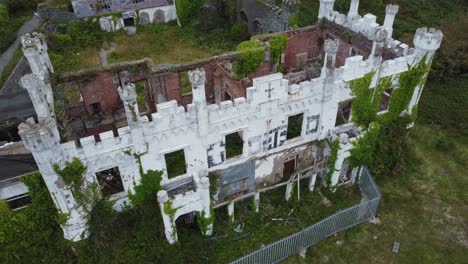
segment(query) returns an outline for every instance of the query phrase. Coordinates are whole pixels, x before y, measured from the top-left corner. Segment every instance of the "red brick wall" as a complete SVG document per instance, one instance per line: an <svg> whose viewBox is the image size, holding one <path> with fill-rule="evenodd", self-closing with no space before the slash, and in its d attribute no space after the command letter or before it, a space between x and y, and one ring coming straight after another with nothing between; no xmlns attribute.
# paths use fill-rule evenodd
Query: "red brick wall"
<svg viewBox="0 0 468 264"><path fill-rule="evenodd" d="M296 68L296 54L304 53L308 52L308 60L314 59L319 56L323 48L323 40L321 34L320 28L312 28L307 30L302 30L292 31L288 33L288 42L285 51L285 55L284 66L286 70Z"/></svg>
<svg viewBox="0 0 468 264"><path fill-rule="evenodd" d="M116 88L113 81L113 75L111 72L103 71L101 72L97 72L94 76L86 77L79 81L79 84L85 106L89 114L93 114L93 110L91 104L95 103L99 103L101 107L101 111L104 113L109 114L120 108L122 105Z"/></svg>

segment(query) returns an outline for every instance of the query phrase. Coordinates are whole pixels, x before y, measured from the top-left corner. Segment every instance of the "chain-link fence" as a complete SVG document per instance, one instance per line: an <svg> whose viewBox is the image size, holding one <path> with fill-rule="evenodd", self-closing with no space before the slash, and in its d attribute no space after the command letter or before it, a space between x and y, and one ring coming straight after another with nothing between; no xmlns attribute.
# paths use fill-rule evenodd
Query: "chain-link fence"
<svg viewBox="0 0 468 264"><path fill-rule="evenodd" d="M334 234L347 229L374 218L381 198L380 192L377 186L373 180L368 169L364 167L359 182L359 186L363 196L361 203L346 209L342 210L299 232L262 248L236 260L232 264L254 263L258 264L269 263L276 263L309 247Z"/></svg>

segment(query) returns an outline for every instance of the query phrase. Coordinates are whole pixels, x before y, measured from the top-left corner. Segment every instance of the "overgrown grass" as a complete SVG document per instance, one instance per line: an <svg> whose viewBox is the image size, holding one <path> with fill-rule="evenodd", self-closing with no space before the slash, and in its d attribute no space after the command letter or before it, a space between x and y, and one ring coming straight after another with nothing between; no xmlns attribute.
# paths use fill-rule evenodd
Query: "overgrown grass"
<svg viewBox="0 0 468 264"><path fill-rule="evenodd" d="M8 63L0 74L0 89L1 89L16 66L23 55L23 53L20 47L18 47L14 54L12 58Z"/></svg>
<svg viewBox="0 0 468 264"><path fill-rule="evenodd" d="M100 65L98 54L100 46L107 47L109 42L114 42L117 46L108 53L108 61L111 63L150 58L157 64L175 64L182 63L213 56L233 49L237 41L232 39L228 28L221 28L205 32L200 32L188 26L183 28L179 28L174 23L158 24L143 26L138 26L137 33L131 36L122 31L114 33L106 33L103 38L104 42L95 46L72 47L73 53L68 49L61 49L57 50L52 47L50 50L52 62L57 72L72 71Z"/></svg>
<svg viewBox="0 0 468 264"><path fill-rule="evenodd" d="M412 162L407 174L391 178L378 178L377 182L381 189L383 197L377 214L382 223L378 225L367 223L328 239L309 249L306 260L296 256L289 259L284 263L308 263L312 260L317 263L465 263L468 244L468 237L466 231L468 227L468 211L465 207L468 203L468 178L465 174L468 170L468 137L458 137L441 130L437 127L418 124L410 133L410 146L413 150ZM400 252L396 254L392 253L393 241L400 242ZM342 241L343 245L338 245L336 241Z"/></svg>

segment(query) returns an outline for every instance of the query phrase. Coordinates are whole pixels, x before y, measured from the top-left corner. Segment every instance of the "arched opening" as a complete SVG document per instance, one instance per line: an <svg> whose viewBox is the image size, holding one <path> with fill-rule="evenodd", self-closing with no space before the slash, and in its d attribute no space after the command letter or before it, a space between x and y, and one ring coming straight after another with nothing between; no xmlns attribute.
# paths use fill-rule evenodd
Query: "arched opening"
<svg viewBox="0 0 468 264"><path fill-rule="evenodd" d="M139 24L144 25L146 25L150 24L150 17L148 13L146 12L141 12L139 15Z"/></svg>
<svg viewBox="0 0 468 264"><path fill-rule="evenodd" d="M163 10L159 9L154 13L154 22L156 23L160 23L165 22L165 15Z"/></svg>
<svg viewBox="0 0 468 264"><path fill-rule="evenodd" d="M263 26L261 22L258 19L254 21L253 26L253 33L255 34L259 34L263 33Z"/></svg>
<svg viewBox="0 0 468 264"><path fill-rule="evenodd" d="M243 22L248 23L248 18L246 13L243 9L240 13L240 18Z"/></svg>

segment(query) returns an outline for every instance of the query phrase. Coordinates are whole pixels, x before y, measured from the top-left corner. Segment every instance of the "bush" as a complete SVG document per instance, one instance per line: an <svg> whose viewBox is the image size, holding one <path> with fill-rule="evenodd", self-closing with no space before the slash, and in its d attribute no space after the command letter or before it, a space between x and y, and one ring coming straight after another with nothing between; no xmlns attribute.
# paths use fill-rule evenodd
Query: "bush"
<svg viewBox="0 0 468 264"><path fill-rule="evenodd" d="M177 11L177 15L181 24L185 25L190 23L192 19L196 18L204 2L203 0L178 0L176 4Z"/></svg>
<svg viewBox="0 0 468 264"><path fill-rule="evenodd" d="M263 61L265 57L265 51L261 43L256 41L246 41L239 44L236 49L238 51L241 53L241 57L240 61L236 62L234 65L234 72L238 78L244 78L254 71L260 66Z"/></svg>
<svg viewBox="0 0 468 264"><path fill-rule="evenodd" d="M231 26L231 30L230 33L231 37L233 40L237 40L244 39L245 35L248 33L247 30L247 25L244 23L236 23Z"/></svg>

